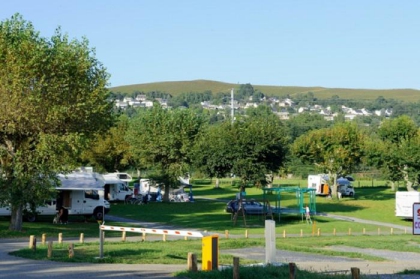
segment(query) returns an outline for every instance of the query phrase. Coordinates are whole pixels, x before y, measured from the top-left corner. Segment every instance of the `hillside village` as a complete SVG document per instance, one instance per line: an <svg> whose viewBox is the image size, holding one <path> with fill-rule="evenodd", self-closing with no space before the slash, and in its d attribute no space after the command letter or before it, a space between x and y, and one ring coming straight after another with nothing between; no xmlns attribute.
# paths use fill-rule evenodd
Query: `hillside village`
<svg viewBox="0 0 420 279"><path fill-rule="evenodd" d="M264 104L271 106L280 119L286 120L295 115L301 113L308 112L321 115L327 120L332 121L339 113L333 113L330 107L324 107L320 105L304 106L297 106L293 100L289 98L281 99L276 97L272 97L265 100ZM148 108L153 107L155 101L158 103L164 108L170 108L166 99L160 98L156 98L153 100L148 100L146 95L141 94L133 98L128 96L121 100L115 100L115 107L122 110L129 108L127 107L140 108ZM346 120L352 120L358 116L370 116L375 115L381 117L388 117L392 115L392 109L387 108L379 109L381 110L370 111L364 108L360 109L356 109L342 105L341 108L341 112L344 116ZM255 108L259 106L259 103L250 101L242 103L234 99L233 102L229 104L222 104L216 105L209 101L200 102L203 109L223 111L232 109L232 105L235 111L251 108L251 107Z"/></svg>

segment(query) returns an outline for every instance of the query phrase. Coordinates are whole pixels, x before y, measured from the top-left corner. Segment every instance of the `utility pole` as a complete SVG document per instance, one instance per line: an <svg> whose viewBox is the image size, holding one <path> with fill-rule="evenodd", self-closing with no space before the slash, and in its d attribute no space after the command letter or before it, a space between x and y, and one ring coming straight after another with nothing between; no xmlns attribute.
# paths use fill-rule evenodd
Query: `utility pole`
<svg viewBox="0 0 420 279"><path fill-rule="evenodd" d="M234 90L232 87L231 92L231 123L233 126L234 120Z"/></svg>

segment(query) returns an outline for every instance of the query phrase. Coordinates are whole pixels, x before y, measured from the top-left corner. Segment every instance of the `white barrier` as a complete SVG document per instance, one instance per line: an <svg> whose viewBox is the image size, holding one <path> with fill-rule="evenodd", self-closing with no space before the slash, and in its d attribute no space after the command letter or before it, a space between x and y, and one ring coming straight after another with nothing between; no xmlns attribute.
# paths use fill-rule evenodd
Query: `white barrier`
<svg viewBox="0 0 420 279"><path fill-rule="evenodd" d="M104 232L105 231L117 231L126 232L141 233L156 234L167 235L178 236L197 237L202 238L203 234L199 232L190 231L174 230L155 229L145 228L122 227L114 226L110 226L100 225L99 228L100 235L99 238L99 246L100 244L99 251L99 258L102 259L103 257Z"/></svg>
<svg viewBox="0 0 420 279"><path fill-rule="evenodd" d="M144 228L122 227L101 225L100 228L101 230L114 231L128 232L139 233L158 234L165 235L181 236L194 237L203 237L203 233L191 231L173 230L156 229Z"/></svg>

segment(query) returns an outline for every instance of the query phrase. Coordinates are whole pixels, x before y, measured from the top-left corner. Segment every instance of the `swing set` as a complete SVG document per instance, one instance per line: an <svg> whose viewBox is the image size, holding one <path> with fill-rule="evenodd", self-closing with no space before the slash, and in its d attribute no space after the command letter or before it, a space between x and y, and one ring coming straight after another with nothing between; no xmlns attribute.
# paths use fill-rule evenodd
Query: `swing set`
<svg viewBox="0 0 420 279"><path fill-rule="evenodd" d="M281 214L287 214L300 213L302 218L306 215L305 207L308 206L311 214L316 214L316 194L315 189L311 188L302 188L295 186L282 186L284 187L268 188L263 188L263 198L269 205L269 196L276 195L273 208L272 209L273 213L278 214L279 222L280 220ZM281 193L285 192L290 193L295 193L296 199L297 208L291 208L281 207ZM305 199L305 195L307 196L307 200Z"/></svg>

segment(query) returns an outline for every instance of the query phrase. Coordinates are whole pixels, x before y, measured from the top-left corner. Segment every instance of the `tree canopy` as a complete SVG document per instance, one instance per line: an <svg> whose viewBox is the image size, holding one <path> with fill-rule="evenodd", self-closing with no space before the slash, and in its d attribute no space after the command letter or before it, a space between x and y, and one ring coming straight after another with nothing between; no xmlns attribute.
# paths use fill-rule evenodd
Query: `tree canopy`
<svg viewBox="0 0 420 279"><path fill-rule="evenodd" d="M157 180L165 184L165 191L164 200L168 200L169 189L177 184L178 177L183 176L190 171L192 160L191 154L195 139L200 132L206 120L200 115L196 114L191 110L182 109L170 110L166 110L157 105L151 109L143 110L136 115L131 121L126 137L127 142L130 144L130 151L138 169L145 169L154 170Z"/></svg>
<svg viewBox="0 0 420 279"><path fill-rule="evenodd" d="M337 190L335 182L338 175L346 175L352 172L356 166L360 164L364 155L364 144L365 138L362 132L354 122L347 122L334 125L334 127L311 131L297 138L293 144L292 149L293 153L304 162L308 162L317 166L320 170L329 174L334 180L333 194L337 194Z"/></svg>
<svg viewBox="0 0 420 279"><path fill-rule="evenodd" d="M12 214L10 229L21 230L23 208L27 203L39 204L52 194L51 187L57 172L69 170L74 167L77 157L92 135L107 128L112 120L112 103L107 101L108 93L106 87L109 76L100 62L95 58L93 50L89 48L87 40L69 40L68 35L62 35L59 27L50 39L42 38L30 22L25 21L18 13L11 18L0 23L0 114L0 204L11 204Z"/></svg>

